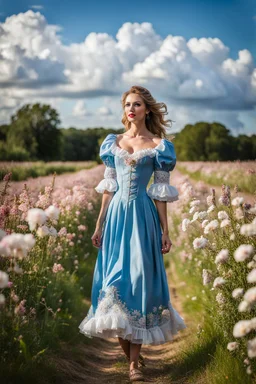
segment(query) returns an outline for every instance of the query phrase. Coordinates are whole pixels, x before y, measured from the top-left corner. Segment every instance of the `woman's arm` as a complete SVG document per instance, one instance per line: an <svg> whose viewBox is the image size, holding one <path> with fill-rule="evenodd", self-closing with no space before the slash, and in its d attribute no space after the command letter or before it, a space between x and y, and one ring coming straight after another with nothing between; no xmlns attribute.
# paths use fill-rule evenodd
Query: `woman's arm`
<svg viewBox="0 0 256 384"><path fill-rule="evenodd" d="M102 200L101 207L96 224L96 227L94 233L91 238L92 242L95 247L100 248L101 246L101 241L103 226L109 204L112 198L113 198L114 192L110 192L106 190L105 190L102 196Z"/></svg>
<svg viewBox="0 0 256 384"><path fill-rule="evenodd" d="M170 251L172 243L169 237L168 223L167 218L167 202L165 201L161 201L154 199L158 213L162 229L162 253L167 253Z"/></svg>

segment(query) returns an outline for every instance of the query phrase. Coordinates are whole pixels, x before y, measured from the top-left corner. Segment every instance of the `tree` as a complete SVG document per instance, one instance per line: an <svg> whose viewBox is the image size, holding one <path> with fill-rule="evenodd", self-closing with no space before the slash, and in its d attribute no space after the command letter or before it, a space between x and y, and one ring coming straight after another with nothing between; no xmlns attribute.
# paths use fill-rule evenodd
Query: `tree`
<svg viewBox="0 0 256 384"><path fill-rule="evenodd" d="M47 161L59 159L61 139L61 133L57 126L61 123L60 122L57 111L49 105L42 105L38 103L33 105L27 104L17 111L16 114L11 117L11 122L10 127L7 133L7 140L10 146L21 146L30 153L31 159L29 160L35 160L37 159Z"/></svg>

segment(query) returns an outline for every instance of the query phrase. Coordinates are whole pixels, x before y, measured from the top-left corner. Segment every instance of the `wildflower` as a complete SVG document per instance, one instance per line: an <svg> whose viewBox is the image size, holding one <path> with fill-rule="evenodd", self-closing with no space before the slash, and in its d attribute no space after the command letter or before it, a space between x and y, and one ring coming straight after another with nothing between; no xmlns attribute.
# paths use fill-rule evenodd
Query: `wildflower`
<svg viewBox="0 0 256 384"><path fill-rule="evenodd" d="M212 281L213 277L212 275L212 271L205 269L203 269L202 275L203 281L203 285L207 285L208 284Z"/></svg>
<svg viewBox="0 0 256 384"><path fill-rule="evenodd" d="M230 238L231 241L234 241L235 239L235 233L231 233Z"/></svg>
<svg viewBox="0 0 256 384"><path fill-rule="evenodd" d="M207 196L206 201L208 206L214 205L213 204L213 197L214 196L211 195Z"/></svg>
<svg viewBox="0 0 256 384"><path fill-rule="evenodd" d="M204 227L208 224L209 220L203 220L202 224L201 225L202 228L206 228Z"/></svg>
<svg viewBox="0 0 256 384"><path fill-rule="evenodd" d="M216 296L216 300L219 305L221 306L219 307L224 307L225 303L226 303L226 299L222 292L219 292Z"/></svg>
<svg viewBox="0 0 256 384"><path fill-rule="evenodd" d="M60 264L54 263L53 267L52 269L53 273L57 273L63 271L64 271L64 269L62 265Z"/></svg>
<svg viewBox="0 0 256 384"><path fill-rule="evenodd" d="M53 237L57 237L58 234L56 229L52 226L49 228L49 235Z"/></svg>
<svg viewBox="0 0 256 384"><path fill-rule="evenodd" d="M54 221L58 220L60 212L59 208L58 208L53 205L51 205L46 209L44 211L49 219Z"/></svg>
<svg viewBox="0 0 256 384"><path fill-rule="evenodd" d="M215 288L222 287L226 282L226 280L222 277L216 277L213 283L213 287Z"/></svg>
<svg viewBox="0 0 256 384"><path fill-rule="evenodd" d="M233 336L239 338L239 337L243 337L248 334L251 330L251 320L240 320L234 325L233 330Z"/></svg>
<svg viewBox="0 0 256 384"><path fill-rule="evenodd" d="M239 346L239 343L237 342L229 342L227 345L227 349L230 351L236 350Z"/></svg>
<svg viewBox="0 0 256 384"><path fill-rule="evenodd" d="M26 311L25 305L26 301L27 300L22 300L19 304L14 310L14 313L17 315L24 315Z"/></svg>
<svg viewBox="0 0 256 384"><path fill-rule="evenodd" d="M238 207L243 204L244 200L244 198L242 197L236 197L232 200L231 204L234 206Z"/></svg>
<svg viewBox="0 0 256 384"><path fill-rule="evenodd" d="M246 369L246 373L248 374L252 374L252 370L250 364Z"/></svg>
<svg viewBox="0 0 256 384"><path fill-rule="evenodd" d="M205 219L206 216L207 218L207 211L200 211L198 214L198 218L201 220Z"/></svg>
<svg viewBox="0 0 256 384"><path fill-rule="evenodd" d="M247 350L248 356L249 358L253 358L256 357L256 336L254 339L248 340L247 345Z"/></svg>
<svg viewBox="0 0 256 384"><path fill-rule="evenodd" d="M239 297L243 296L244 290L243 288L237 288L233 290L232 293L232 297L236 299L241 298Z"/></svg>
<svg viewBox="0 0 256 384"><path fill-rule="evenodd" d="M67 235L67 231L66 227L63 227L59 230L58 235L58 236L62 237L60 236L66 236Z"/></svg>
<svg viewBox="0 0 256 384"><path fill-rule="evenodd" d="M204 233L207 234L215 230L219 225L218 221L216 219L211 221L206 225L206 227L204 229Z"/></svg>
<svg viewBox="0 0 256 384"><path fill-rule="evenodd" d="M256 287L251 287L253 288L250 288L245 292L244 297L244 301L245 299L248 303L253 304L256 302Z"/></svg>
<svg viewBox="0 0 256 384"><path fill-rule="evenodd" d="M212 212L215 208L215 205L212 205L208 208L207 213L208 213Z"/></svg>
<svg viewBox="0 0 256 384"><path fill-rule="evenodd" d="M36 234L37 232L38 237L41 238L45 237L49 235L49 228L45 225L42 226L38 228Z"/></svg>
<svg viewBox="0 0 256 384"><path fill-rule="evenodd" d="M190 220L186 218L184 220L183 218L182 225L182 231L186 232L186 230L187 230L190 223Z"/></svg>
<svg viewBox="0 0 256 384"><path fill-rule="evenodd" d="M205 248L207 246L208 242L208 240L202 236L199 238L194 239L193 244L194 249L198 249Z"/></svg>
<svg viewBox="0 0 256 384"><path fill-rule="evenodd" d="M234 257L237 262L241 262L244 261L250 257L253 252L254 249L252 245L248 244L247 245L243 244L239 246L234 253Z"/></svg>
<svg viewBox="0 0 256 384"><path fill-rule="evenodd" d="M200 205L201 201L199 200L192 200L190 203L190 207L192 207Z"/></svg>
<svg viewBox="0 0 256 384"><path fill-rule="evenodd" d="M252 307L251 304L244 300L240 302L238 307L238 311L241 312L243 312L250 311Z"/></svg>
<svg viewBox="0 0 256 384"><path fill-rule="evenodd" d="M215 259L215 263L217 264L220 263L226 263L229 258L229 250L227 249L222 249L217 255Z"/></svg>
<svg viewBox="0 0 256 384"><path fill-rule="evenodd" d="M244 218L244 214L242 209L239 207L240 208L236 208L235 212L235 216L237 220L242 220Z"/></svg>
<svg viewBox="0 0 256 384"><path fill-rule="evenodd" d="M26 220L29 224L30 231L31 231L35 230L36 226L41 226L45 223L47 219L47 215L46 214L42 209L38 208L31 208L33 209L29 209L27 215Z"/></svg>
<svg viewBox="0 0 256 384"><path fill-rule="evenodd" d="M190 299L193 301L197 300L197 298L198 297L194 296Z"/></svg>
<svg viewBox="0 0 256 384"><path fill-rule="evenodd" d="M256 268L254 268L247 276L247 282L250 283L255 283L256 281Z"/></svg>
<svg viewBox="0 0 256 384"><path fill-rule="evenodd" d="M251 236L256 235L256 222L254 223L255 222L248 224L243 224L240 229L240 234L246 236Z"/></svg>
<svg viewBox="0 0 256 384"><path fill-rule="evenodd" d="M8 287L9 277L7 273L3 271L0 271L0 289L2 289Z"/></svg>
<svg viewBox="0 0 256 384"><path fill-rule="evenodd" d="M231 227L231 221L229 219L225 219L221 221L220 226L222 228L227 227L227 226Z"/></svg>
<svg viewBox="0 0 256 384"><path fill-rule="evenodd" d="M229 219L229 217L226 211L219 211L218 214L218 219L220 220Z"/></svg>

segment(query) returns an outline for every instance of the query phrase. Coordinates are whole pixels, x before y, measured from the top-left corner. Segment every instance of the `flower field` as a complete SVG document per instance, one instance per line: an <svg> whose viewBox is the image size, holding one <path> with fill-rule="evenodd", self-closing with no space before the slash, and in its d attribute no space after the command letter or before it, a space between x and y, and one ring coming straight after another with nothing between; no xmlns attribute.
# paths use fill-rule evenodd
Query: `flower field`
<svg viewBox="0 0 256 384"><path fill-rule="evenodd" d="M255 335L256 327L256 198L253 204L249 204L235 186L232 191L227 183L222 184L221 193L217 196L215 189L207 188L202 183L196 183L193 188L188 177L174 172L172 183L179 186L180 194L180 200L171 206L170 221L171 236L174 240L175 244L173 259L183 283L180 294L184 296L184 310L197 320L197 340L193 347L188 347L185 359L192 362L191 369L195 370L196 365L200 359L205 362L202 382L220 384L225 382L236 383L248 383L255 382L256 374L256 339ZM201 164L195 163L193 169L200 169ZM224 172L221 168L219 172Z"/></svg>
<svg viewBox="0 0 256 384"><path fill-rule="evenodd" d="M89 300L96 249L92 246L90 237L94 227L98 205L97 194L91 186L96 184L102 176L100 171L97 175L91 170L84 170L71 175L54 176L49 184L45 184L51 177L37 179L28 184L11 182L11 174L6 174L1 184L0 209L0 315L1 319L0 342L1 351L0 356L1 373L6 381L14 374L27 376L31 364L41 362L47 351L58 349L62 341L75 342L78 337L77 323L85 314L88 308L85 299Z"/></svg>
<svg viewBox="0 0 256 384"><path fill-rule="evenodd" d="M184 162L178 162L178 169L182 172L189 175L189 176L198 181L204 181L212 185L220 186L224 183L228 184L232 188L237 185L240 191L249 193L254 194L256 190L256 163L252 161L246 161L242 162L238 161L228 162Z"/></svg>

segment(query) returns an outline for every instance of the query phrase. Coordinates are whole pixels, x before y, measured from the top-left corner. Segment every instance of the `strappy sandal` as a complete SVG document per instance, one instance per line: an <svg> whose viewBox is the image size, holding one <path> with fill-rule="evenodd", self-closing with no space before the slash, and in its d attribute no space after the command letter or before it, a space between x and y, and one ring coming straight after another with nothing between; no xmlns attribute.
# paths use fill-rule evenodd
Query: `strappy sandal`
<svg viewBox="0 0 256 384"><path fill-rule="evenodd" d="M138 366L140 367L144 367L146 366L144 358L140 353L138 361ZM129 363L130 361L130 360L127 356L126 358Z"/></svg>
<svg viewBox="0 0 256 384"><path fill-rule="evenodd" d="M142 372L138 369L136 368L132 368L134 369L131 369L129 373L129 377L131 382L140 381L144 381L144 377Z"/></svg>

